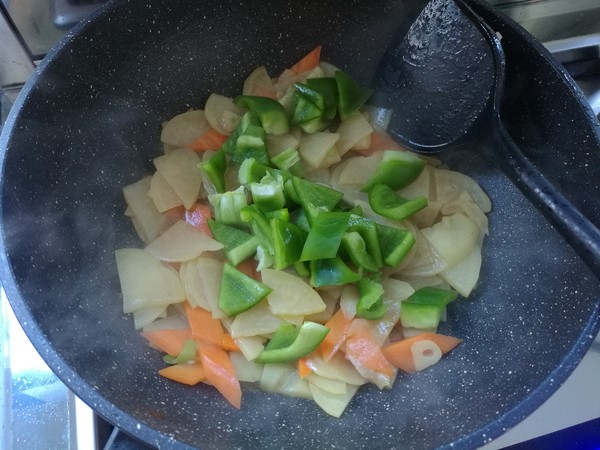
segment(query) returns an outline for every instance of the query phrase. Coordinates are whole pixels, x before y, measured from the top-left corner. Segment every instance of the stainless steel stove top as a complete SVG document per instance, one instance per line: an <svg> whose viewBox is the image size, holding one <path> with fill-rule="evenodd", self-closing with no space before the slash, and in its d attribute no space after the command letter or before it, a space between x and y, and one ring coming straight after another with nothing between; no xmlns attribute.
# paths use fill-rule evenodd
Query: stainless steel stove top
<svg viewBox="0 0 600 450"><path fill-rule="evenodd" d="M35 448L55 448L76 450L115 449L143 449L148 447L125 436L97 417L63 385L49 369L30 344L13 315L2 291L2 302L0 318L0 359L3 371L0 380L0 422L2 426L0 448L17 450ZM587 97L596 114L600 114L600 0L487 0L521 24L545 45L573 76ZM2 111L1 125L20 89L44 54L65 34L69 27L100 6L106 0L0 0L0 88ZM600 417L600 342L598 337L589 352L568 380L546 403L520 424L482 449L493 450L510 446ZM514 448L534 448L532 444L525 443ZM600 429L597 422L587 422ZM600 448L600 439L593 448Z"/></svg>

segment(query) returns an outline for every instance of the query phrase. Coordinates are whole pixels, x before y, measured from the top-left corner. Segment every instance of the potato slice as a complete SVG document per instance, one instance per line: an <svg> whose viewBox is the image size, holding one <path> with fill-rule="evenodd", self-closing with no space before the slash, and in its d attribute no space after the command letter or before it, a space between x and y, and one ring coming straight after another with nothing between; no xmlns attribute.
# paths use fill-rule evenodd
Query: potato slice
<svg viewBox="0 0 600 450"><path fill-rule="evenodd" d="M206 251L216 251L222 249L223 245L183 220L179 220L172 226L152 242L146 246L146 250L154 255L161 260L169 262L179 262L188 261L198 257Z"/></svg>
<svg viewBox="0 0 600 450"><path fill-rule="evenodd" d="M321 356L315 356L314 354L308 358L306 362L310 369L316 374L327 379L340 381L352 385L360 385L364 384L368 381L360 375L352 364L346 359L342 353L338 352L328 361L326 363Z"/></svg>
<svg viewBox="0 0 600 450"><path fill-rule="evenodd" d="M196 307L200 307L209 311L211 311L211 305L206 297L205 291L202 285L200 275L198 269L198 259L194 259L182 263L179 272L181 281L186 293L187 299L191 306Z"/></svg>
<svg viewBox="0 0 600 450"><path fill-rule="evenodd" d="M145 250L132 248L116 249L115 254L123 299L123 312L129 313L139 310L152 308L165 307L171 304L185 301L185 293L176 271L163 263L153 255Z"/></svg>
<svg viewBox="0 0 600 450"><path fill-rule="evenodd" d="M340 156L344 156L347 152L358 144L364 139L369 137L374 130L370 123L360 111L356 111L341 122L336 131L339 135L339 139L337 145Z"/></svg>
<svg viewBox="0 0 600 450"><path fill-rule="evenodd" d="M158 318L164 315L166 310L166 306L160 306L156 307L137 310L132 313L134 322L134 326L136 330L141 329L153 322Z"/></svg>
<svg viewBox="0 0 600 450"><path fill-rule="evenodd" d="M348 385L347 393L339 395L332 394L321 389L314 385L309 383L311 393L315 402L328 414L337 418L341 416L357 391L359 386Z"/></svg>
<svg viewBox="0 0 600 450"><path fill-rule="evenodd" d="M340 395L346 394L347 390L347 384L341 381L329 379L318 375L314 373L308 374L305 379L309 384L317 387L318 388L331 394Z"/></svg>
<svg viewBox="0 0 600 450"><path fill-rule="evenodd" d="M211 128L202 110L192 110L175 116L170 120L164 123L161 134L161 140L163 143L178 147L186 147L191 144L197 139L204 134Z"/></svg>
<svg viewBox="0 0 600 450"><path fill-rule="evenodd" d="M197 261L197 267L200 278L200 284L204 290L204 294L210 306L209 310L211 311L213 318L217 318L220 319L228 317L219 307L219 302L220 288L224 264L222 261L212 258L199 257Z"/></svg>
<svg viewBox="0 0 600 450"><path fill-rule="evenodd" d="M180 199L183 205L186 209L190 209L199 197L202 186L202 178L197 166L201 161L200 157L192 150L182 148L173 151L154 159L154 165Z"/></svg>
<svg viewBox="0 0 600 450"><path fill-rule="evenodd" d="M158 211L162 213L168 210L182 205L183 203L181 199L161 174L157 170L151 178L150 186L148 194L152 199Z"/></svg>
<svg viewBox="0 0 600 450"><path fill-rule="evenodd" d="M462 173L454 171L441 169L435 169L435 180L436 190L435 201L446 204L455 201L460 195L464 191L468 192L476 203L485 214L491 211L491 201L487 195L475 180Z"/></svg>
<svg viewBox="0 0 600 450"><path fill-rule="evenodd" d="M470 254L461 262L440 274L442 278L460 294L464 297L468 297L474 288L479 278L482 261L481 248L477 245Z"/></svg>
<svg viewBox="0 0 600 450"><path fill-rule="evenodd" d="M234 368L239 381L250 382L256 382L260 380L262 375L264 364L260 364L252 361L248 361L242 353L236 352L231 352L230 355L231 362Z"/></svg>
<svg viewBox="0 0 600 450"><path fill-rule="evenodd" d="M151 183L151 177L149 176L142 179L137 182L124 187L123 190L125 200L128 205L129 214L140 237L145 242L149 242L153 240L169 226L170 222L169 218L161 214L157 209L153 201L148 195Z"/></svg>
<svg viewBox="0 0 600 450"><path fill-rule="evenodd" d="M243 110L235 105L232 98L213 93L208 98L205 105L204 114L210 126L220 133L225 135L229 135L232 133L239 123L243 114Z"/></svg>
<svg viewBox="0 0 600 450"><path fill-rule="evenodd" d="M367 183L381 162L383 152L378 151L369 156L358 156L348 159L346 164L339 177L339 181L341 184L354 185L358 186L358 190Z"/></svg>
<svg viewBox="0 0 600 450"><path fill-rule="evenodd" d="M268 302L264 300L248 310L236 316L231 325L231 334L233 338L261 335L266 335L275 332L284 321L279 317L271 312Z"/></svg>
<svg viewBox="0 0 600 450"><path fill-rule="evenodd" d="M282 271L278 271L270 269L263 269L261 273L263 283L273 290L268 297L268 303L273 314L282 315L296 315L296 316L313 314L321 312L325 310L326 306L317 291L316 291L302 279L294 275Z"/></svg>
<svg viewBox="0 0 600 450"><path fill-rule="evenodd" d="M339 134L322 131L310 134L306 133L302 133L302 135L299 146L299 153L303 161L305 161L311 168L319 168L327 157L331 157L329 153L332 147L334 147L340 136Z"/></svg>
<svg viewBox="0 0 600 450"><path fill-rule="evenodd" d="M476 224L464 214L457 213L450 216L443 217L442 220L431 227L421 230L422 233L436 251L447 264L449 268L453 267L464 260L473 251L477 244L479 235L479 231Z"/></svg>

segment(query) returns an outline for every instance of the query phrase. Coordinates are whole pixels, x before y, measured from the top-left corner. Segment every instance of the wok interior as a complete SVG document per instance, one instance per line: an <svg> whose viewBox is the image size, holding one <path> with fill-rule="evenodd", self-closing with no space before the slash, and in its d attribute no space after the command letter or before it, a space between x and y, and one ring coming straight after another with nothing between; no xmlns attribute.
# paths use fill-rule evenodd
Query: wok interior
<svg viewBox="0 0 600 450"><path fill-rule="evenodd" d="M491 233L485 244L482 279L471 299L454 302L441 332L465 339L463 344L437 365L417 375L399 375L393 390L380 392L372 386L363 388L341 419L330 418L309 401L245 389L241 411L233 410L211 387L183 387L155 375L163 360L135 331L131 318L121 314L121 299L113 252L116 248L141 245L125 216L121 188L151 171L153 157L160 155L160 122L191 107L200 108L211 91L230 96L241 90L241 80L255 67L264 63L273 76L320 42L324 58L368 84L389 41L408 26L424 5L423 1L379 3L308 2L302 3L256 2L242 7L236 2L204 2L201 7L185 2L124 2L113 6L52 55L24 98L8 139L3 171L2 214L6 263L3 282L15 311L41 354L71 389L111 422L155 445L171 446L178 442L210 448L234 447L253 448L320 446L434 447L456 441L474 447L528 414L561 383L581 356L584 330L597 329L597 281L519 192L488 162L466 151L441 156L450 167L474 177L492 198ZM598 142L591 138L583 110L550 66L523 47L522 36L503 28L506 43L515 40L507 97L518 94L523 108L507 108L509 125L526 138L520 145L535 158L540 147L546 152L540 164L578 203L576 182L596 169ZM568 136L553 132L554 141L535 131L577 110L582 119ZM543 70L553 85L553 97L546 100L571 110L549 111L549 104L538 104L541 87L526 81ZM573 163L573 147L589 149ZM569 179L557 171L569 163ZM589 205L592 216L599 217L598 205ZM490 14L500 28L505 22Z"/></svg>

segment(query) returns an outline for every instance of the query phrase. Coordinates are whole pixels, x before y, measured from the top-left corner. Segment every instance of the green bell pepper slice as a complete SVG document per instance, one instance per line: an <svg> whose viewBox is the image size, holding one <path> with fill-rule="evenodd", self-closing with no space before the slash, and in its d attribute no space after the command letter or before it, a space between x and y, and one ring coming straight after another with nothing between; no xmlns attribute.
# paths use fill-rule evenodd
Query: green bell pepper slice
<svg viewBox="0 0 600 450"><path fill-rule="evenodd" d="M277 218L272 218L270 221L274 252L275 259L274 266L276 270L282 270L298 262L299 262L306 239L308 234L302 229L290 222Z"/></svg>
<svg viewBox="0 0 600 450"><path fill-rule="evenodd" d="M232 161L237 164L242 164L244 160L251 158L255 159L259 163L266 165L269 165L269 160L265 141L266 133L262 127L254 125L250 125L241 136L238 137L235 149L232 155Z"/></svg>
<svg viewBox="0 0 600 450"><path fill-rule="evenodd" d="M371 272L378 272L379 268L374 259L368 252L365 241L362 237L359 232L355 231L350 232L346 232L342 239L342 246L353 263L357 266Z"/></svg>
<svg viewBox="0 0 600 450"><path fill-rule="evenodd" d="M406 199L397 195L390 187L384 184L375 184L368 192L368 198L369 204L374 211L381 216L400 221L406 219L427 206L428 202L427 198L423 196L419 196L412 199Z"/></svg>
<svg viewBox="0 0 600 450"><path fill-rule="evenodd" d="M400 317L401 324L405 327L424 329L434 328L438 326L446 306L457 298L457 293L453 291L449 290L430 287L424 287L416 291L407 299L402 302Z"/></svg>
<svg viewBox="0 0 600 450"><path fill-rule="evenodd" d="M196 356L197 350L196 342L191 339L187 339L184 343L180 352L178 355L167 355L163 356L163 361L167 364L172 365L176 364L185 363L194 360Z"/></svg>
<svg viewBox="0 0 600 450"><path fill-rule="evenodd" d="M225 153L232 156L236 149L237 141L241 135L243 135L248 127L252 125L256 126L260 126L260 121L257 115L251 111L247 111L242 117L238 125L233 132L229 137L223 144L221 148Z"/></svg>
<svg viewBox="0 0 600 450"><path fill-rule="evenodd" d="M334 77L323 77L319 78L310 78L305 81L305 85L322 95L324 101L323 120L330 120L334 119L337 113L338 101L337 83Z"/></svg>
<svg viewBox="0 0 600 450"><path fill-rule="evenodd" d="M216 152L216 153L206 160L198 164L199 169L206 174L218 193L222 193L226 191L225 180L225 173L227 169L227 161L225 153L222 149Z"/></svg>
<svg viewBox="0 0 600 450"><path fill-rule="evenodd" d="M306 85L301 83L294 83L294 90L292 96L290 125L297 125L309 122L315 119L322 119L325 106L325 101L323 97L320 93Z"/></svg>
<svg viewBox="0 0 600 450"><path fill-rule="evenodd" d="M320 211L313 220L304 245L300 259L302 261L307 261L332 258L336 256L340 247L341 242L346 231L351 213L324 211Z"/></svg>
<svg viewBox="0 0 600 450"><path fill-rule="evenodd" d="M284 106L276 100L268 97L254 96L239 96L234 99L236 106L248 108L259 117L261 125L268 134L275 135L281 135L287 133L289 130L288 114Z"/></svg>
<svg viewBox="0 0 600 450"><path fill-rule="evenodd" d="M416 242L414 235L409 231L380 224L376 224L379 242L379 245L384 264L390 267L397 267L408 254Z"/></svg>
<svg viewBox="0 0 600 450"><path fill-rule="evenodd" d="M259 238L255 235L243 231L239 229L211 219L207 222L213 235L214 239L223 244L223 251L229 262L235 266L254 255L260 242Z"/></svg>
<svg viewBox="0 0 600 450"><path fill-rule="evenodd" d="M387 308L383 301L384 288L380 282L367 278L361 278L357 284L359 292L359 300L356 307L356 314L360 317L371 320L376 320L380 319L385 315Z"/></svg>
<svg viewBox="0 0 600 450"><path fill-rule="evenodd" d="M229 263L225 263L220 287L219 300L219 307L227 316L231 317L239 314L251 308L272 292L271 288L239 271Z"/></svg>
<svg viewBox="0 0 600 450"><path fill-rule="evenodd" d="M373 259L378 268L381 268L384 264L381 250L378 229L376 223L372 220L353 213L350 217L347 232L358 232L364 240L367 252Z"/></svg>
<svg viewBox="0 0 600 450"><path fill-rule="evenodd" d="M298 200L299 202L305 210L308 204L313 205L318 208L321 207L331 211L339 204L343 197L343 193L328 187L297 177L292 177L293 194Z"/></svg>
<svg viewBox="0 0 600 450"><path fill-rule="evenodd" d="M258 183L250 183L250 190L254 204L261 210L266 211L281 210L286 204L286 199L284 194L283 179L280 175L274 177L268 174Z"/></svg>
<svg viewBox="0 0 600 450"><path fill-rule="evenodd" d="M306 321L298 328L291 324L282 324L275 333L270 341L262 352L258 356L255 361L259 363L282 363L295 361L307 355L316 349L325 338L330 329L318 323Z"/></svg>
<svg viewBox="0 0 600 450"><path fill-rule="evenodd" d="M241 220L240 215L240 210L248 205L246 196L243 185L234 191L228 191L223 193L211 194L208 197L209 202L213 207L215 214L215 220L218 222L227 224L244 226L244 224Z"/></svg>
<svg viewBox="0 0 600 450"><path fill-rule="evenodd" d="M385 184L395 191L403 188L407 186L417 179L426 166L425 160L411 153L397 150L387 150L382 153L382 158L377 168L371 177L361 189L364 192L368 192L375 184Z"/></svg>
<svg viewBox="0 0 600 450"><path fill-rule="evenodd" d="M341 285L355 282L361 279L361 275L355 272L347 266L345 262L337 255L335 258L310 261L310 285L317 288L319 287Z"/></svg>
<svg viewBox="0 0 600 450"><path fill-rule="evenodd" d="M373 90L360 85L351 77L345 73L338 70L334 75L336 83L338 98L338 111L341 119L344 120L350 116L354 112L364 105L371 95Z"/></svg>

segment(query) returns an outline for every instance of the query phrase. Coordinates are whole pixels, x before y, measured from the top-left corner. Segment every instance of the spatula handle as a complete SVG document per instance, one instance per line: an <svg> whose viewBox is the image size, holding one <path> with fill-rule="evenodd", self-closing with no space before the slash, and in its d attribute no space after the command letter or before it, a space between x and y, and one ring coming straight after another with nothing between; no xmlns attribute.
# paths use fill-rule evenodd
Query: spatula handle
<svg viewBox="0 0 600 450"><path fill-rule="evenodd" d="M600 230L573 205L562 193L557 190L524 155L509 135L497 114L495 116L493 132L488 135L489 145L485 150L487 155L511 180L522 192L531 203L536 206L588 266L596 276L600 279Z"/></svg>

